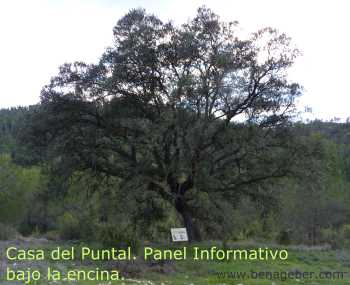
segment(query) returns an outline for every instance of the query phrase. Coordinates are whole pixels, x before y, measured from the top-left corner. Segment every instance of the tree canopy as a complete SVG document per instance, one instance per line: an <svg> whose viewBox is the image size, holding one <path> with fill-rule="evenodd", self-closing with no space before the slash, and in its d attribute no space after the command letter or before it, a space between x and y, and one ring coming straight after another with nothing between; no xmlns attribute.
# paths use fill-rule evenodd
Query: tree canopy
<svg viewBox="0 0 350 285"><path fill-rule="evenodd" d="M291 135L288 127L295 112L295 100L301 93L301 86L287 80L287 72L300 52L292 46L290 38L271 28L264 28L246 38L238 37L238 22L223 23L209 8L201 7L193 19L179 27L166 23L142 9L132 10L118 21L113 30L114 46L107 49L96 65L78 62L61 65L58 75L42 90L40 107L32 115L26 137L34 147L38 148L66 170L91 170L102 177L114 177L120 180L121 188L134 191L141 196L154 193L172 205L182 217L191 239L197 239L200 235L196 225L200 222L200 206L206 201L214 205L217 196L232 201L243 193L259 199L263 183L288 175L293 167L293 161L299 150Z"/></svg>

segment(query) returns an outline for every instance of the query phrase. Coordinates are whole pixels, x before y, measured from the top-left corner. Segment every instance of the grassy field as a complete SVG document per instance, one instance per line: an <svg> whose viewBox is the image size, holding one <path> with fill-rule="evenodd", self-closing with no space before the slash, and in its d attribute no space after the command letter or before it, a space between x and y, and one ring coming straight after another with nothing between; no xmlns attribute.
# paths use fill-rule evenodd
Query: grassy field
<svg viewBox="0 0 350 285"><path fill-rule="evenodd" d="M82 244L56 243L40 239L24 239L14 241L0 242L1 259L0 264L1 275L0 284L28 284L23 281L6 281L6 267L18 270L36 269L46 273L47 267L51 267L64 272L75 269L88 271L98 268L102 270L119 270L123 280L115 281L48 281L44 275L40 281L31 281L29 284L41 285L46 284L75 284L80 285L91 284L96 285L129 284L168 285L172 284L203 285L207 284L264 285L318 284L337 284L341 285L350 284L350 250L332 250L323 248L295 247L288 247L289 257L284 261L256 261L252 262L246 261L194 261L190 258L180 261L154 262L146 262L141 258L133 262L86 262L82 263L77 261L56 262L52 261L8 261L5 256L6 247L13 246L20 248L43 248L48 251L56 246L69 247L73 245L78 247ZM243 244L230 244L230 248L257 248L263 246L255 243L247 243ZM299 278L287 279L286 274L300 275L304 272L313 272L308 274L309 278L313 274L312 278L303 279ZM210 245L200 244L203 248Z"/></svg>

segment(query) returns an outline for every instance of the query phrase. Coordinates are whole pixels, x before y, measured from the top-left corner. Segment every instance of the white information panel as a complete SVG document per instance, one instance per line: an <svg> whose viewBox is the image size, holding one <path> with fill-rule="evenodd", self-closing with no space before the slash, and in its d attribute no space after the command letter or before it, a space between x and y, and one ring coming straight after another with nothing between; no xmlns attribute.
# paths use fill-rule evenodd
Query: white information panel
<svg viewBox="0 0 350 285"><path fill-rule="evenodd" d="M171 231L172 239L174 242L181 241L188 241L188 237L186 228L171 228Z"/></svg>

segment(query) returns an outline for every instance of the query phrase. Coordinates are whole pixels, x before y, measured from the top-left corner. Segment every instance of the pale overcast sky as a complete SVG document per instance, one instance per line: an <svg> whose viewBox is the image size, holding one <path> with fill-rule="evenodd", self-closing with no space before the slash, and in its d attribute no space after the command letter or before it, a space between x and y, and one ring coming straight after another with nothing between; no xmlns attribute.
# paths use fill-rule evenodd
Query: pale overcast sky
<svg viewBox="0 0 350 285"><path fill-rule="evenodd" d="M345 119L350 116L350 92L348 87L350 72L350 0L264 0L210 0L206 1L194 0L160 1L80 0L21 0L0 0L0 108L38 103L40 90L58 70L58 66L65 62L79 61L96 62L106 47L112 45L112 29L118 19L133 8L144 7L149 12L155 14L164 21L172 20L179 25L194 16L198 7L204 5L212 9L224 20L237 20L245 31L252 31L267 26L271 26L291 36L295 45L302 51L303 56L299 58L290 73L290 78L302 84L306 90L299 103L301 111L305 105L313 108L313 117L327 119L338 117Z"/></svg>

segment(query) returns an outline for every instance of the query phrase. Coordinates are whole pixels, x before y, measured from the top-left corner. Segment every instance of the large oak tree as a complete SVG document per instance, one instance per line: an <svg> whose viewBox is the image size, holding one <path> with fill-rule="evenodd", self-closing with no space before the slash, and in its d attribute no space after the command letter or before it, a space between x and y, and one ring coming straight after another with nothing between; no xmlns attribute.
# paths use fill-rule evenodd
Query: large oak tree
<svg viewBox="0 0 350 285"><path fill-rule="evenodd" d="M287 81L287 72L299 52L291 46L290 38L270 28L265 28L245 38L239 37L238 23L224 23L209 9L201 7L193 20L179 27L166 23L140 9L133 10L119 20L113 30L114 46L106 50L98 63L89 65L81 62L62 65L59 74L42 90L40 110L33 115L32 142L37 146L41 146L58 161L66 161L71 169L93 169L96 173L120 178L122 182L121 191L126 189L146 193L151 190L170 203L180 214L192 240L198 238L196 203L204 197L212 203L216 199L234 199L243 193L259 198L259 184L287 175L297 150L289 134L288 127L291 118L295 113L295 98L300 95L300 85Z"/></svg>

